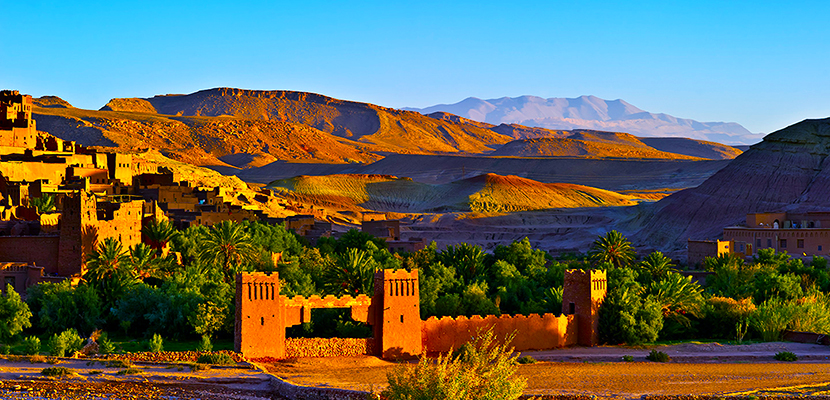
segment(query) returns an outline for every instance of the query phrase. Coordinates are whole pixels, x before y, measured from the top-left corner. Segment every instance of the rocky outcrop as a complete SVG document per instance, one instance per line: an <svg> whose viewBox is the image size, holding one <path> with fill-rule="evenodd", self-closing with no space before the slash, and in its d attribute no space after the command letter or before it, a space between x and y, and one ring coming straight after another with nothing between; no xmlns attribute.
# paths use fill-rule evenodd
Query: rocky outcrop
<svg viewBox="0 0 830 400"><path fill-rule="evenodd" d="M609 140L594 140L595 138L587 137L581 132L566 138L542 138L519 140L508 143L491 154L496 156L531 157L609 157L643 159L697 159L694 157L660 151L645 145L632 136L635 141L616 142ZM585 138L585 140L575 139L576 137Z"/></svg>
<svg viewBox="0 0 830 400"><path fill-rule="evenodd" d="M827 210L830 206L830 161L827 156L830 152L830 118L817 120L805 120L766 136L762 142L753 146L699 186L681 191L657 202L647 215L640 215L635 223L641 223L642 227L634 239L644 244L669 251L682 249L688 238L703 239L720 237L724 226L742 223L747 213L787 210L796 211Z"/></svg>

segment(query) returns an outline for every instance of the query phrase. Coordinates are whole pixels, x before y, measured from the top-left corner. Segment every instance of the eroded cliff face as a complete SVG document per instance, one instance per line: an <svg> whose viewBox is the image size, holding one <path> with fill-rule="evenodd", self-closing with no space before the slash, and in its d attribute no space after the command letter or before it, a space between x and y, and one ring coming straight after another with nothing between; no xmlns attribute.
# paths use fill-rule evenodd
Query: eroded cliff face
<svg viewBox="0 0 830 400"><path fill-rule="evenodd" d="M830 210L830 162L827 157L830 152L830 118L817 120L806 120L766 136L762 142L753 146L699 186L676 193L656 203L649 215L639 217L643 227L634 237L636 242L667 251L676 251L684 247L687 239L709 239L721 236L723 227L743 222L747 213L789 210L795 211Z"/></svg>

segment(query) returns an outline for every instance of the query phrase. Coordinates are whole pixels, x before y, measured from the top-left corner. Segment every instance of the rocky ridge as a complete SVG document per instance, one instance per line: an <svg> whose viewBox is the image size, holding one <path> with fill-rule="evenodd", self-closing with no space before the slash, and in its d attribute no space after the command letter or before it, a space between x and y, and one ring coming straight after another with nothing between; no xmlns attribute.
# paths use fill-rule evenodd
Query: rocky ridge
<svg viewBox="0 0 830 400"><path fill-rule="evenodd" d="M649 213L637 217L632 223L641 227L635 238L638 242L668 250L680 251L688 238L695 239L712 239L721 236L723 227L743 223L746 213L780 211L826 211L828 207L827 199L830 195L830 129L830 118L802 121L766 136L762 142L753 146L697 187L681 191L657 202Z"/></svg>

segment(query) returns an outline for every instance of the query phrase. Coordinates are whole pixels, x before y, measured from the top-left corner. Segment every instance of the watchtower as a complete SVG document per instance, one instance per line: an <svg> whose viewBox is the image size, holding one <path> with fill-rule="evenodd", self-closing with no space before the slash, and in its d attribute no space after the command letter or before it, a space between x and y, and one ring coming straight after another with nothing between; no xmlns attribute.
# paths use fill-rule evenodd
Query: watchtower
<svg viewBox="0 0 830 400"><path fill-rule="evenodd" d="M607 293L607 271L597 270L584 271L580 270L565 270L563 291L562 314L576 315L578 330L578 344L586 346L593 346L598 344L599 308Z"/></svg>
<svg viewBox="0 0 830 400"><path fill-rule="evenodd" d="M374 316L373 333L377 348L375 353L386 359L403 358L420 354L422 350L422 338L421 321L419 305L419 283L417 270L410 271L402 270L385 270L376 272L374 279L374 296L372 302L372 308Z"/></svg>
<svg viewBox="0 0 830 400"><path fill-rule="evenodd" d="M279 294L280 284L277 272L271 273L256 272L252 273L236 274L236 291L235 300L236 310L235 321L234 350L243 354L247 357L272 357L281 358L285 356L285 341L286 329L283 299Z"/></svg>

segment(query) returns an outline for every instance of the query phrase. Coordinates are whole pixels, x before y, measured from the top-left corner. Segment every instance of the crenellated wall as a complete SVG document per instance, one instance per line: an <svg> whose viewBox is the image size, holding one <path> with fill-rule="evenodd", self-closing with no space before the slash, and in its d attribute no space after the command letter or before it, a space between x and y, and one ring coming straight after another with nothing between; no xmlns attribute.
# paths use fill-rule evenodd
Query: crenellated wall
<svg viewBox="0 0 830 400"><path fill-rule="evenodd" d="M598 309L605 296L607 283L605 271L566 271L563 298L563 315L546 314L458 317L429 318L425 321L420 320L418 270L383 270L375 273L374 296L333 296L289 297L279 295L279 279L277 273L246 273L237 275L235 345L235 350L251 358L272 357L334 356L372 354L388 359L403 358L427 352L444 352L459 348L478 332L492 328L498 340L504 341L509 335L515 335L510 345L519 351L559 348L576 344L597 345ZM313 308L349 308L353 319L373 326L373 339L285 339L285 328L310 321Z"/></svg>
<svg viewBox="0 0 830 400"><path fill-rule="evenodd" d="M423 347L428 352L447 352L453 349L458 349L472 338L477 332L487 330L492 328L498 340L502 342L511 334L515 335L510 345L518 351L558 348L577 344L577 332L576 315L564 315L556 316L550 313L542 315L537 314L509 316L505 315L498 316L490 315L485 317L477 316L469 318L462 316L456 318L448 317L437 318L431 317L422 323L423 341Z"/></svg>

